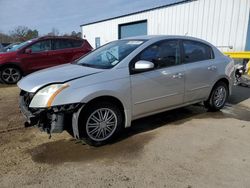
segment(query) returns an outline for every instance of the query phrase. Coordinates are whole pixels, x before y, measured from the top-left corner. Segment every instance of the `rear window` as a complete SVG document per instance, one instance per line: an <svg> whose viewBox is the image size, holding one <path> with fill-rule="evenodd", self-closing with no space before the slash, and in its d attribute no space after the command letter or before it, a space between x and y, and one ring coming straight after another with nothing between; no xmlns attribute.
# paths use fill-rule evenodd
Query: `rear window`
<svg viewBox="0 0 250 188"><path fill-rule="evenodd" d="M56 50L61 49L72 48L72 46L69 40L62 39L64 40L60 39L56 39L58 40L54 40L54 49Z"/></svg>
<svg viewBox="0 0 250 188"><path fill-rule="evenodd" d="M207 45L200 42L192 41L183 41L184 55L184 61L185 63L189 63L193 62L202 61L206 60L213 59L213 53L211 47Z"/></svg>
<svg viewBox="0 0 250 188"><path fill-rule="evenodd" d="M54 50L64 49L71 48L76 48L82 46L83 42L82 40L78 40L64 39L57 39L55 40L54 41Z"/></svg>

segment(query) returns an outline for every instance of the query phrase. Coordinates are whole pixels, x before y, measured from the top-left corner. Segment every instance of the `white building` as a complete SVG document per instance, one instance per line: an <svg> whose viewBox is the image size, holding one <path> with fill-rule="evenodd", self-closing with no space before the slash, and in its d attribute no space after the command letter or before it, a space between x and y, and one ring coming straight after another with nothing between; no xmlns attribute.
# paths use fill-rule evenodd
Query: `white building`
<svg viewBox="0 0 250 188"><path fill-rule="evenodd" d="M210 42L224 51L239 51L250 50L250 0L178 0L171 4L166 4L162 6L133 13L103 20L99 20L81 25L82 32L82 36L88 40L93 47L99 46L111 41L130 36L143 35L145 34L150 35L162 34L167 35L186 35L201 38Z"/></svg>

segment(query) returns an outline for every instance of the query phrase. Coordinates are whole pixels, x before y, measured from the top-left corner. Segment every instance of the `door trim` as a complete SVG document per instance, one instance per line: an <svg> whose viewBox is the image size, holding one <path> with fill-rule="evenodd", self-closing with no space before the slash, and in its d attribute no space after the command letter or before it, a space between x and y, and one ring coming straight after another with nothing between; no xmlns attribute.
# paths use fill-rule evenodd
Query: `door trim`
<svg viewBox="0 0 250 188"><path fill-rule="evenodd" d="M148 102L153 101L164 98L176 95L180 94L182 93L172 93L174 94L170 94L162 96L149 99L137 102L134 104L136 105Z"/></svg>
<svg viewBox="0 0 250 188"><path fill-rule="evenodd" d="M210 87L210 85L207 85L203 86L191 89L187 89L187 91L193 91L201 89L208 88Z"/></svg>
<svg viewBox="0 0 250 188"><path fill-rule="evenodd" d="M164 108L154 111L143 114L138 115L136 116L132 116L132 121L134 121L134 120L149 116L156 114L158 114L164 112L165 112L176 109L183 107L184 107L198 103L203 101L205 100L200 99L198 100L197 100L189 102L184 103L176 106L172 106L167 108Z"/></svg>

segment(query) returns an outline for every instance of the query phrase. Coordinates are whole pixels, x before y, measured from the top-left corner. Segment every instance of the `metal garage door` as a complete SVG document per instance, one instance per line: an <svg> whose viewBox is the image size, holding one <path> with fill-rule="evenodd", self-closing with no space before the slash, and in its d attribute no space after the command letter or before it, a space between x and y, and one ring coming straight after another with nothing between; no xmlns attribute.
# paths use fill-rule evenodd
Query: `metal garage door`
<svg viewBox="0 0 250 188"><path fill-rule="evenodd" d="M147 20L142 20L144 21L132 22L133 23L120 24L118 29L119 29L119 37L118 35L119 39L120 39L128 37L143 35L147 35Z"/></svg>

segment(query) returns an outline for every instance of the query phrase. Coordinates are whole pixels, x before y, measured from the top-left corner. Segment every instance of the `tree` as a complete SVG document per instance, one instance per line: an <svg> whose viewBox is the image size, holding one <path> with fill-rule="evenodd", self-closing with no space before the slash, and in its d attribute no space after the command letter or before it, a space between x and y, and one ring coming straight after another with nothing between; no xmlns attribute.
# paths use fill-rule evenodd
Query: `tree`
<svg viewBox="0 0 250 188"><path fill-rule="evenodd" d="M72 31L71 34L71 36L76 36L78 34L74 31Z"/></svg>
<svg viewBox="0 0 250 188"><path fill-rule="evenodd" d="M53 36L59 36L59 30L55 28L53 28L51 29L53 30L46 35Z"/></svg>
<svg viewBox="0 0 250 188"><path fill-rule="evenodd" d="M78 38L81 38L82 37L82 33L80 32L78 32L77 35Z"/></svg>
<svg viewBox="0 0 250 188"><path fill-rule="evenodd" d="M38 36L38 31L37 30L33 30L29 29L26 35L26 39L29 40L27 39L37 38Z"/></svg>
<svg viewBox="0 0 250 188"><path fill-rule="evenodd" d="M72 31L69 35L69 33L65 33L61 35L63 36L67 37L65 36L69 37L70 35L70 37L81 38L82 36L81 32Z"/></svg>
<svg viewBox="0 0 250 188"><path fill-rule="evenodd" d="M77 32L73 31L71 32L71 36L78 38L81 38L81 32L75 33Z"/></svg>
<svg viewBox="0 0 250 188"><path fill-rule="evenodd" d="M31 39L38 37L38 35L39 35L37 30L32 30L25 26L17 26L15 29L10 32L10 34L15 41L19 41L21 42Z"/></svg>
<svg viewBox="0 0 250 188"><path fill-rule="evenodd" d="M29 29L27 28L29 27L23 26L17 26L15 29L10 32L12 37L16 40L21 42L25 41L25 38Z"/></svg>
<svg viewBox="0 0 250 188"><path fill-rule="evenodd" d="M11 43L16 41L10 36L6 34L2 33L0 33L0 43Z"/></svg>

